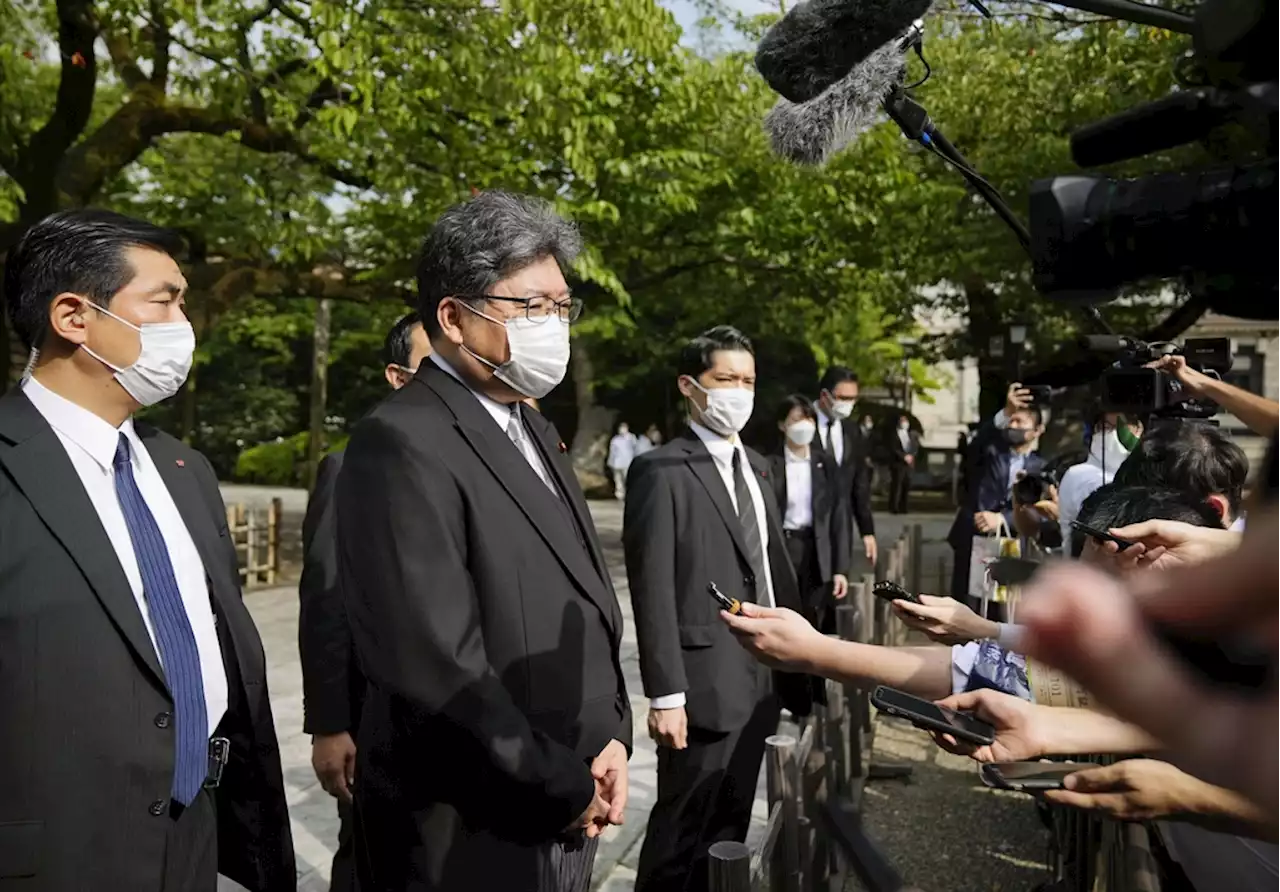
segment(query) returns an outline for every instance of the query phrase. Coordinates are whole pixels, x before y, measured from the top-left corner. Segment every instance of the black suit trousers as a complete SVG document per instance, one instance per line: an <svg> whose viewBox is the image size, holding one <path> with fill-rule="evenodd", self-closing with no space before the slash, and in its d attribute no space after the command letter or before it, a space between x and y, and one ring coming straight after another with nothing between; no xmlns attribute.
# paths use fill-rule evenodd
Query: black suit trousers
<svg viewBox="0 0 1280 892"><path fill-rule="evenodd" d="M904 463L891 466L890 481L889 506L891 513L899 514L907 512L912 468Z"/></svg>
<svg viewBox="0 0 1280 892"><path fill-rule="evenodd" d="M650 816L637 870L635 892L700 892L708 888L708 848L715 842L727 840L745 841L767 738L776 732L780 714L780 702L772 692L761 698L745 726L729 732L712 732L690 726L685 750L658 748L658 795Z"/></svg>
<svg viewBox="0 0 1280 892"><path fill-rule="evenodd" d="M338 847L334 854L331 870L330 892L353 892L357 889L354 840L354 805L349 805L339 800L337 806L340 821L338 839Z"/></svg>

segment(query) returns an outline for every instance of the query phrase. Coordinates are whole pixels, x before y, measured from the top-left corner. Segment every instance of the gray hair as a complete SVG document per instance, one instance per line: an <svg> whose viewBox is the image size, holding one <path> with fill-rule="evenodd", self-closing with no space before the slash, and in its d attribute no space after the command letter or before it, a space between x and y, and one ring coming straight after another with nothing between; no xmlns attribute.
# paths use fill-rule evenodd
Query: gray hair
<svg viewBox="0 0 1280 892"><path fill-rule="evenodd" d="M438 333L437 311L440 300L450 296L483 294L499 281L546 257L553 257L563 269L569 266L582 250L582 239L575 224L561 217L548 202L534 197L496 190L483 192L446 210L427 233L421 248L417 268L419 310L428 334Z"/></svg>

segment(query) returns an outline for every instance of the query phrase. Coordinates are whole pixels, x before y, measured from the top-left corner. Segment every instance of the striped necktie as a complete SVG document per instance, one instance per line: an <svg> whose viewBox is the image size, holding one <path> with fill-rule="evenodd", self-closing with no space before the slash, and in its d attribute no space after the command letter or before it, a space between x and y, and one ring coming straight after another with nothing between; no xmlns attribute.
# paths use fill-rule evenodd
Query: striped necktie
<svg viewBox="0 0 1280 892"><path fill-rule="evenodd" d="M193 801L208 774L209 742L208 721L202 674L196 641L162 534L136 483L131 466L129 440L121 433L114 461L115 488L136 557L161 663L174 702L175 722L175 763L171 794L175 801L185 806Z"/></svg>

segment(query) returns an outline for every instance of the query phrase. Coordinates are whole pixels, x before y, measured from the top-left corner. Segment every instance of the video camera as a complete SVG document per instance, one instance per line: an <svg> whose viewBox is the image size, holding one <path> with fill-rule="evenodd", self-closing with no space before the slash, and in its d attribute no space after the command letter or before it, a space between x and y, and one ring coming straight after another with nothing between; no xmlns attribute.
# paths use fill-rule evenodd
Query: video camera
<svg viewBox="0 0 1280 892"><path fill-rule="evenodd" d="M1084 337L1085 348L1098 353L1119 354L1113 364L1101 377L1101 408L1105 411L1144 417L1196 419L1209 419L1218 412L1217 403L1191 398L1175 378L1160 370L1144 367L1166 355L1182 355L1190 368L1217 378L1231 369L1233 357L1231 340L1227 338L1186 339L1181 347L1175 344L1151 344L1125 336L1104 335Z"/></svg>
<svg viewBox="0 0 1280 892"><path fill-rule="evenodd" d="M1035 286L1050 298L1092 304L1113 299L1124 285L1147 278L1182 277L1194 295L1201 295L1218 312L1248 318L1269 318L1276 304L1277 182L1276 0L1206 0L1196 11L1191 28L1195 51L1182 79L1199 85L1082 128L1071 136L1073 158L1082 168L1118 162L1199 140L1223 125L1241 125L1261 142L1262 150L1242 163L1214 170L1178 172L1124 180L1082 175L1060 176L1034 182L1030 196L1031 248ZM1115 385L1132 387L1126 401L1159 402L1167 392L1149 376L1128 374L1115 378Z"/></svg>

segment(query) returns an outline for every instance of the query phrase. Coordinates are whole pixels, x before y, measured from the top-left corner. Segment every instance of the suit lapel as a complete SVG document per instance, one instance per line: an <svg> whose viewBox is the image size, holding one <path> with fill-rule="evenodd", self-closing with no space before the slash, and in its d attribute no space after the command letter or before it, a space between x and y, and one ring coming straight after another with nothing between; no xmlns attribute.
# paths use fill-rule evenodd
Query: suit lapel
<svg viewBox="0 0 1280 892"><path fill-rule="evenodd" d="M238 590L238 581L225 579L218 569L226 564L225 546L220 543L220 536L212 514L213 508L201 492L194 468L186 467L185 459L180 456L177 442L156 436L156 429L138 424L136 430L159 474L170 494L201 557L212 595L224 601L232 594L226 591L229 584Z"/></svg>
<svg viewBox="0 0 1280 892"><path fill-rule="evenodd" d="M696 435L690 431L685 433L684 442L686 461L691 470L704 487L730 533L734 543L744 562L750 563L740 522L723 480L713 457Z"/></svg>
<svg viewBox="0 0 1280 892"><path fill-rule="evenodd" d="M601 611L612 628L613 612L608 605L607 590L559 506L554 503L555 495L551 493L516 446L469 390L445 371L432 367L414 379L432 388L454 415L458 430L488 469L504 488L580 589Z"/></svg>
<svg viewBox="0 0 1280 892"><path fill-rule="evenodd" d="M782 514L777 502L768 498L763 498L768 529L768 554L775 606L801 609L794 571L786 547L782 524ZM768 485L769 476L767 464L763 457L748 448L746 452L750 464L762 485Z"/></svg>
<svg viewBox="0 0 1280 892"><path fill-rule="evenodd" d="M565 500L573 521L577 525L603 588L591 589L588 593L609 619L611 626L618 634L621 630L621 617L616 605L616 597L604 597L612 593L612 584L588 505L567 458L561 451L559 441L551 442L551 425L544 417L522 406L521 411L526 427L530 432L546 466L552 474Z"/></svg>
<svg viewBox="0 0 1280 892"><path fill-rule="evenodd" d="M9 449L0 449L0 461L55 538L74 561L131 650L162 686L165 682L162 669L131 588L113 546L78 475L55 432L19 389L0 399L0 436L14 444Z"/></svg>

